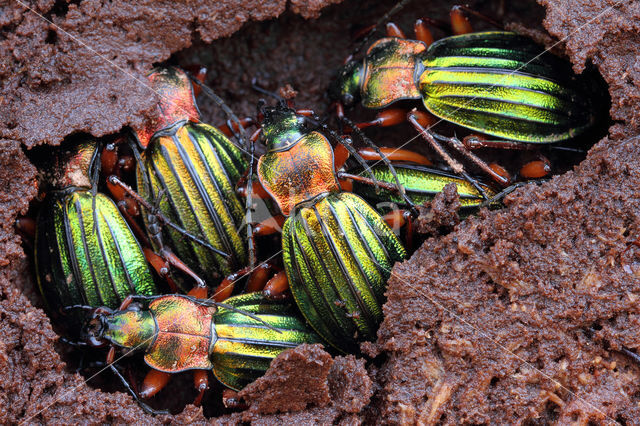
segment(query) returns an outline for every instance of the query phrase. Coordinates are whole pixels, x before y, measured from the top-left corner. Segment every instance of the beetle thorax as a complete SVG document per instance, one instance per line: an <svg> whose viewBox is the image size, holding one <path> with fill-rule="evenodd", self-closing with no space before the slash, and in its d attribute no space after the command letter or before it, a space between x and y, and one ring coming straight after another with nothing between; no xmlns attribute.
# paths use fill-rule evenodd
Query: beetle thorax
<svg viewBox="0 0 640 426"><path fill-rule="evenodd" d="M271 151L261 157L258 164L258 176L263 186L277 202L283 214L288 215L296 205L311 199L323 193L339 190L334 170L333 152L329 141L321 134L317 132L312 132L299 139L296 143L284 150L276 151Z"/></svg>

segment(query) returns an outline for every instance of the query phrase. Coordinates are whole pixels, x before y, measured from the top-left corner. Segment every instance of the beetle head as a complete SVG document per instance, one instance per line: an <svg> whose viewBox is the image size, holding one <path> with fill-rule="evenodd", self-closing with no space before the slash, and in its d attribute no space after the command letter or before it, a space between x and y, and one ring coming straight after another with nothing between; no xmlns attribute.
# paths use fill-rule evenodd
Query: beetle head
<svg viewBox="0 0 640 426"><path fill-rule="evenodd" d="M262 124L262 141L269 150L283 148L297 141L306 132L305 117L296 114L296 111L290 108L283 102L279 102L277 106L273 107L264 107L261 112L264 117Z"/></svg>
<svg viewBox="0 0 640 426"><path fill-rule="evenodd" d="M81 339L90 346L95 347L102 347L107 345L111 342L105 337L105 333L108 328L107 320L107 316L113 312L107 308L101 307L103 308L96 308L92 310L90 315L84 325L81 332Z"/></svg>
<svg viewBox="0 0 640 426"><path fill-rule="evenodd" d="M344 65L339 70L337 76L332 82L329 88L328 95L331 100L340 102L344 107L352 107L360 98L360 92L362 81L363 65L362 61L351 60Z"/></svg>

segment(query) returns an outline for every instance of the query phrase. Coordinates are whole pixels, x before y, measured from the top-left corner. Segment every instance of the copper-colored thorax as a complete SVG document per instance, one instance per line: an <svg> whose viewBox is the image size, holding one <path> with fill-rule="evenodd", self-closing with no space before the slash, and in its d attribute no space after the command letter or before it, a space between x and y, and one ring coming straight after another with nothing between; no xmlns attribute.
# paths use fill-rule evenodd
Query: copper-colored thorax
<svg viewBox="0 0 640 426"><path fill-rule="evenodd" d="M185 120L187 121L198 122L200 115L194 100L193 87L187 75L182 71L176 68L169 67L167 68L156 68L148 75L149 87L159 99L157 107L157 112L151 119L146 122L144 127L140 129L136 129L136 133L139 142L142 147L146 147L155 133L159 131L170 127L177 122Z"/></svg>
<svg viewBox="0 0 640 426"><path fill-rule="evenodd" d="M284 149L270 151L261 157L258 164L258 174L261 183L269 194L275 199L284 215L289 215L293 208L300 203L311 199L323 193L340 190L334 172L334 164L333 151L329 142L322 134L314 131L302 137Z"/></svg>

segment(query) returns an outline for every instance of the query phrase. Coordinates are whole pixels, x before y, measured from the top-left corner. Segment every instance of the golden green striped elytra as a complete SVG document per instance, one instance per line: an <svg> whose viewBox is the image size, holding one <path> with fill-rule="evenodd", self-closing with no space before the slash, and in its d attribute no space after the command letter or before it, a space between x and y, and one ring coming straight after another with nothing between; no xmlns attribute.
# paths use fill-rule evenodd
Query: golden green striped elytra
<svg viewBox="0 0 640 426"><path fill-rule="evenodd" d="M387 37L372 44L363 59L350 61L341 68L329 91L330 97L348 107L360 101L363 107L377 109L403 99L421 99L428 112L442 119L481 133L512 141L531 143L548 143L566 140L583 133L594 125L598 119L599 104L597 83L588 78L575 75L569 63L553 55L527 37L512 32L492 31L465 34L443 38L428 46L421 41Z"/></svg>

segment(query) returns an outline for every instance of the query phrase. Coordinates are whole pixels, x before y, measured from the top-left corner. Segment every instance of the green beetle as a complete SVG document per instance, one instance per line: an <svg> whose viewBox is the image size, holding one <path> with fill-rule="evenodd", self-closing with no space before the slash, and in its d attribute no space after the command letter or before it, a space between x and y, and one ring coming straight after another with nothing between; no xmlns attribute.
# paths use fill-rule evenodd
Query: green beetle
<svg viewBox="0 0 640 426"><path fill-rule="evenodd" d="M422 204L433 199L435 195L442 191L446 185L451 183L455 184L459 195L461 208L470 209L480 207L485 201L481 193L472 185L462 178L435 168L411 164L400 164L394 163L396 174L408 197L416 204ZM376 191L372 186L354 180L352 190L370 203L383 211L387 211L395 205L402 208L408 207L404 199L396 193L385 189ZM377 164L370 167L374 176L379 181L394 184L395 180L387 166ZM349 169L349 174L364 175L364 170L358 167ZM486 185L482 185L485 192L490 198L496 195L494 190Z"/></svg>
<svg viewBox="0 0 640 426"><path fill-rule="evenodd" d="M141 247L118 209L110 198L95 190L94 171L98 163L98 144L93 141L79 143L69 151L60 152L49 165L49 181L57 188L49 192L37 217L35 243L35 263L38 286L43 296L48 311L54 315L68 306L79 304L116 308L130 294L152 295L158 292Z"/></svg>
<svg viewBox="0 0 640 426"><path fill-rule="evenodd" d="M285 269L290 288L300 310L315 330L334 347L345 352L357 351L359 342L374 339L382 317L382 307L387 281L394 263L405 258L406 252L401 242L376 211L357 195L340 190L334 166L334 154L328 139L321 133L307 129L307 119L282 103L275 107L263 108L264 120L261 125L261 138L268 150L259 160L257 170L259 179L265 189L278 204L283 214L288 217L282 228L282 244Z"/></svg>
<svg viewBox="0 0 640 426"><path fill-rule="evenodd" d="M363 60L351 60L342 67L329 89L329 97L337 103L339 115L343 116L343 107L349 107L360 101L365 108L379 109L403 99L420 99L427 111L440 119L498 139L494 141L486 141L480 136L466 138L462 141L437 135L429 128L435 121L420 111L393 111L381 112L377 120L353 125L360 128L370 125L391 125L407 119L420 133L445 159L458 175L465 169L441 149L440 143L446 143L462 153L500 184L507 185L508 179L492 170L485 162L470 152L471 148L482 146L526 149L528 144L546 144L568 140L584 133L601 121L605 110L604 93L598 82L589 77L575 75L569 62L556 57L527 37L508 31L491 31L454 35L434 42L423 21L416 23L416 40L407 40L392 23L388 28L389 37L383 38L371 44ZM452 10L452 21L460 18L460 8Z"/></svg>
<svg viewBox="0 0 640 426"><path fill-rule="evenodd" d="M182 295L170 295L151 297L132 296L116 311L106 308L92 309L92 317L85 325L83 339L88 345L95 347L109 346L127 349L126 353L143 352L146 364L153 369L145 380L140 395L147 398L157 392L166 384L166 380L158 379L164 374L171 374L191 370L211 370L220 382L231 389L239 390L264 374L273 359L284 350L295 347L303 343L320 343L321 339L305 323L298 315L291 303L267 299L262 293L251 293L228 298L224 304ZM113 364L115 351L111 350L106 362ZM138 395L133 391L134 396L147 411L155 412L138 399ZM205 374L204 385L199 388L203 393L207 386ZM143 306L130 304L135 301L141 301Z"/></svg>
<svg viewBox="0 0 640 426"><path fill-rule="evenodd" d="M164 242L159 241L155 223L150 223L147 215L143 216L154 249L160 252L160 244L166 243L179 258L200 277L211 284L221 276L228 275L247 265L248 258L245 240L246 234L243 224L245 209L244 203L236 192L236 186L248 166L242 152L221 130L199 121L200 114L195 102L193 86L185 72L174 67L164 67L152 70L148 77L151 89L160 96L157 113L145 127L135 132L139 146L143 148L137 167L137 187L139 194L151 204L157 204L161 213L180 228L199 238L219 252L212 250L171 227L164 227L162 231ZM173 275L174 280L185 293L190 287L181 277Z"/></svg>

